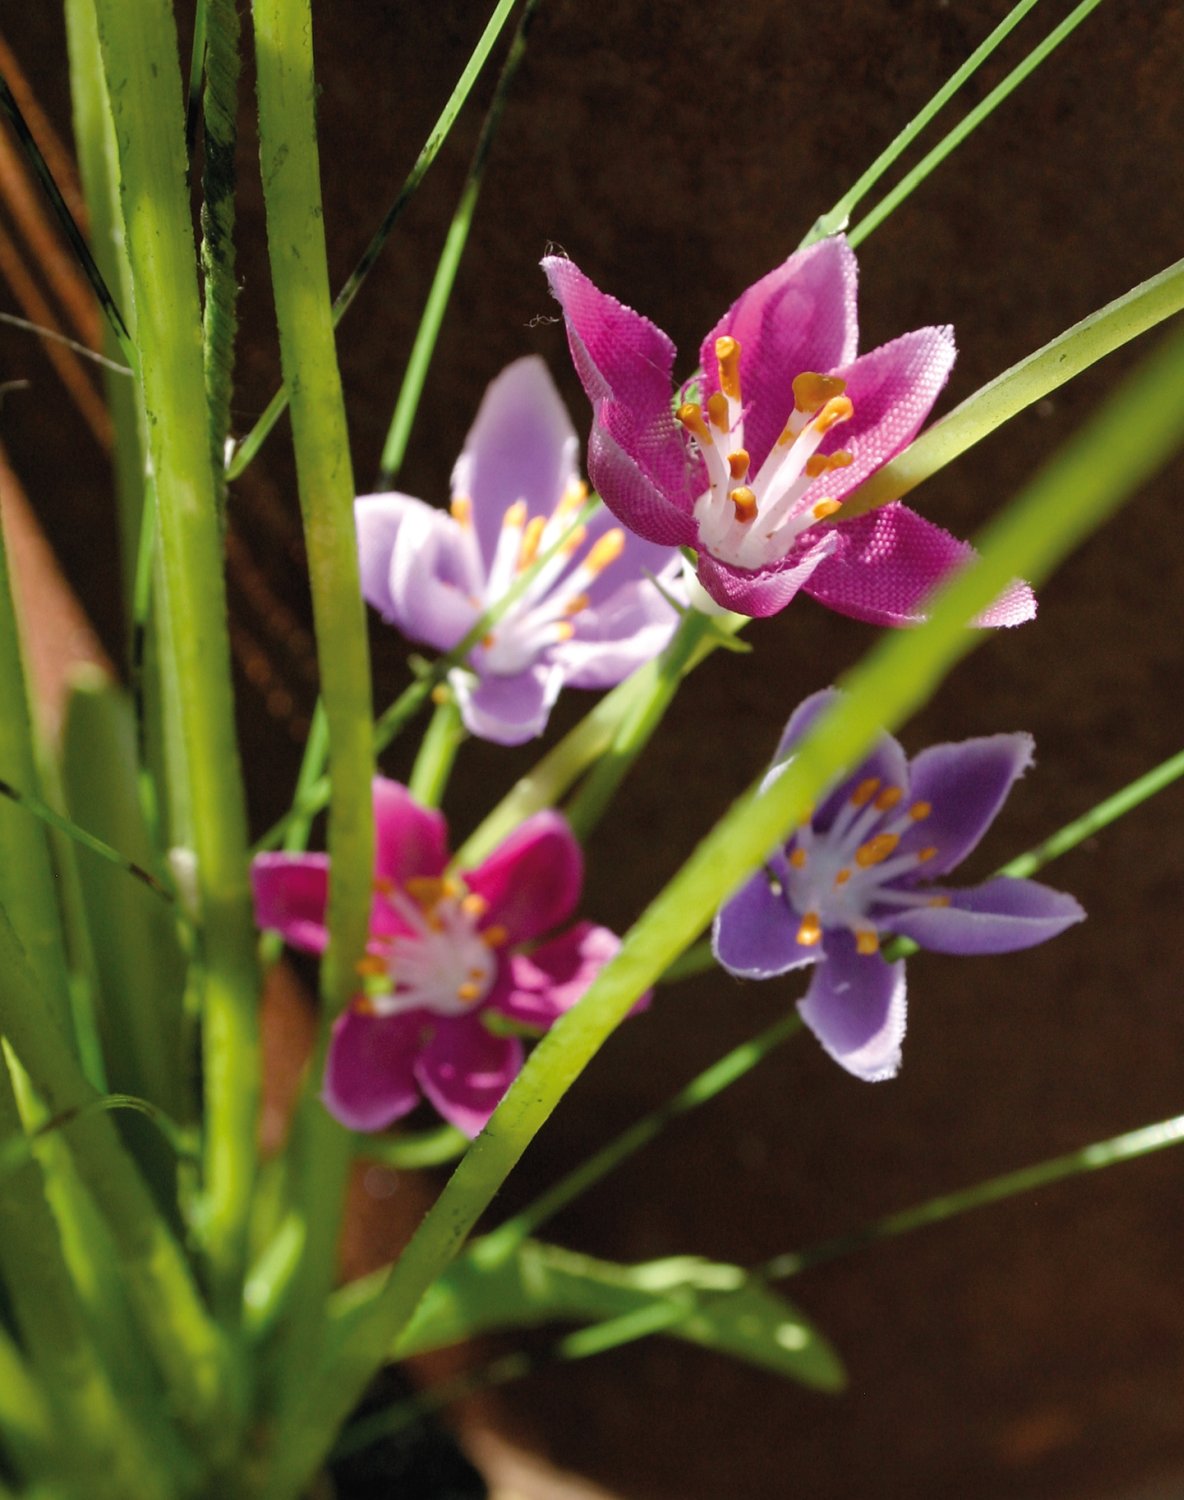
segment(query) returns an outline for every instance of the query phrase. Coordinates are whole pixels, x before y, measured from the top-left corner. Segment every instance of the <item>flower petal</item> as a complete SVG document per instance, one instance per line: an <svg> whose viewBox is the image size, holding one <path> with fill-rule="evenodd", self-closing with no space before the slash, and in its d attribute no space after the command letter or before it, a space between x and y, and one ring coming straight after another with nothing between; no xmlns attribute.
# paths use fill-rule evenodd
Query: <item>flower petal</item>
<svg viewBox="0 0 1184 1500"><path fill-rule="evenodd" d="M465 874L466 885L489 903L485 925L505 927L510 942L517 943L536 939L570 918L578 901L583 879L583 858L580 846L563 816L547 809L527 819L477 868Z"/></svg>
<svg viewBox="0 0 1184 1500"><path fill-rule="evenodd" d="M784 894L774 891L766 871L761 869L717 912L712 929L712 951L723 968L740 977L766 979L817 961L822 957L820 950L799 945L796 939L802 916L790 907Z"/></svg>
<svg viewBox="0 0 1184 1500"><path fill-rule="evenodd" d="M697 575L707 593L716 603L729 610L755 618L765 618L782 610L801 588L805 587L836 545L834 531L810 537L812 544L803 555L791 556L768 568L757 570L739 568L720 561L704 550L699 553Z"/></svg>
<svg viewBox="0 0 1184 1500"><path fill-rule="evenodd" d="M582 921L548 943L541 945L529 954L515 954L510 957L510 987L494 1004L501 1013L532 1028L546 1030L581 998L600 971L619 951L621 940L609 929ZM634 1007L634 1011L645 1008L651 998L648 991Z"/></svg>
<svg viewBox="0 0 1184 1500"><path fill-rule="evenodd" d="M564 681L564 671L560 664L537 663L524 671L510 675L486 674L475 678L470 672L456 671L449 676L466 729L478 738L502 745L518 745L542 734Z"/></svg>
<svg viewBox="0 0 1184 1500"><path fill-rule="evenodd" d="M443 1118L471 1137L476 1137L522 1068L523 1046L517 1038L492 1036L476 1015L455 1020L433 1017L434 1034L424 1047L415 1063L415 1074L424 1093Z"/></svg>
<svg viewBox="0 0 1184 1500"><path fill-rule="evenodd" d="M452 475L452 494L471 499L473 520L486 570L492 563L504 513L517 499L525 500L529 513L549 515L570 485L578 479L578 438L566 409L543 360L530 355L507 366L488 387Z"/></svg>
<svg viewBox="0 0 1184 1500"><path fill-rule="evenodd" d="M592 605L574 618L575 636L552 650L551 659L561 665L566 683L579 688L599 689L613 686L663 651L679 621L678 613L649 579L622 584L602 605ZM675 598L684 592L676 574L662 577L662 584Z"/></svg>
<svg viewBox="0 0 1184 1500"><path fill-rule="evenodd" d="M406 500L394 537L388 576L389 617L409 638L448 651L468 633L478 617L479 605L476 599L484 584L476 575L472 550L460 525L449 515L413 500Z"/></svg>
<svg viewBox="0 0 1184 1500"><path fill-rule="evenodd" d="M611 512L638 536L666 547L694 545L698 530L691 514L692 498L687 498L681 507L673 502L657 480L649 475L627 449L629 439L628 426L620 420L623 409L618 403L606 401L594 406L594 420L588 443L588 470L591 481ZM681 480L674 493L688 495L694 486ZM617 432L623 432L624 441L618 441Z"/></svg>
<svg viewBox="0 0 1184 1500"><path fill-rule="evenodd" d="M889 965L880 955L858 955L851 934L834 931L826 934L826 958L815 971L808 992L798 1007L803 1019L831 1057L849 1072L866 1081L880 1081L895 1076L900 1066L902 1042L906 1024L906 986L904 961Z"/></svg>
<svg viewBox="0 0 1184 1500"><path fill-rule="evenodd" d="M420 1029L433 1019L421 1010L385 1017L364 1015L350 1008L334 1024L327 1060L322 1097L327 1109L339 1122L356 1131L376 1132L408 1113L418 1104L421 1092L413 1071L420 1045Z"/></svg>
<svg viewBox="0 0 1184 1500"><path fill-rule="evenodd" d="M931 951L961 955L1005 953L1030 947L1051 939L1086 916L1076 899L1031 880L998 877L973 888L943 892L951 904L890 913L880 923L882 929L901 933Z"/></svg>
<svg viewBox="0 0 1184 1500"><path fill-rule="evenodd" d="M745 440L755 468L759 467L783 429L793 405L792 380L807 370L824 373L854 360L857 343L856 296L858 274L854 255L843 236L834 236L796 253L746 290L704 340L700 353L704 401L718 388L715 338L728 333L741 345L740 379L745 412Z"/></svg>
<svg viewBox="0 0 1184 1500"><path fill-rule="evenodd" d="M938 851L920 871L926 881L943 875L958 865L977 845L1002 806L1015 782L1033 762L1034 740L1026 733L1004 734L933 746L919 753L911 763L911 798L930 805L929 815L907 832L902 841L902 853L928 846Z"/></svg>
<svg viewBox="0 0 1184 1500"><path fill-rule="evenodd" d="M390 565L399 529L405 516L424 502L394 491L359 497L355 502L355 523L357 532L362 593L367 602L390 621L394 615L394 607L390 593Z"/></svg>
<svg viewBox="0 0 1184 1500"><path fill-rule="evenodd" d="M251 876L256 922L261 929L277 931L292 948L313 953L324 952L328 939L325 917L328 894L328 856L316 853L299 855L278 853L266 853L256 856L252 864Z"/></svg>
<svg viewBox="0 0 1184 1500"><path fill-rule="evenodd" d="M412 876L439 876L449 860L447 824L441 812L420 806L402 784L377 775L372 784L376 839L375 874L400 886Z"/></svg>

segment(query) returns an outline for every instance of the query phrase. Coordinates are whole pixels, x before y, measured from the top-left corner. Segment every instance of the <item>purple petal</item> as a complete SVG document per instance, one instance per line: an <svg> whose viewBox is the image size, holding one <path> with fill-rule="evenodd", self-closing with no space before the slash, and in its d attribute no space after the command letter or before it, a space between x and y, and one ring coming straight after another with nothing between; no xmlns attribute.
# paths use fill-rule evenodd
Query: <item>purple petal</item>
<svg viewBox="0 0 1184 1500"><path fill-rule="evenodd" d="M582 921L558 937L527 954L514 954L510 959L511 986L495 1003L498 1010L512 1019L539 1030L546 1030L581 998L601 970L619 952L620 940L609 929ZM634 1007L634 1011L644 1008L650 997L648 991Z"/></svg>
<svg viewBox="0 0 1184 1500"><path fill-rule="evenodd" d="M914 802L930 803L931 813L904 836L901 852L911 852L929 845L937 851L920 872L926 881L951 871L975 848L1001 808L1015 782L1033 762L1034 744L1031 735L1016 732L933 746L919 753L911 763L911 796Z"/></svg>
<svg viewBox="0 0 1184 1500"><path fill-rule="evenodd" d="M406 500L394 537L388 576L389 618L409 637L445 651L454 647L472 627L480 611L479 596L484 581L477 576L474 552L461 525L449 515L413 500Z"/></svg>
<svg viewBox="0 0 1184 1500"><path fill-rule="evenodd" d="M855 258L844 237L836 236L796 253L745 291L705 339L700 352L704 401L719 387L714 342L719 335L731 334L741 345L740 379L745 414L745 439L755 467L759 467L783 429L793 404L792 380L806 370L824 373L854 360L857 340L856 305L857 273Z"/></svg>
<svg viewBox="0 0 1184 1500"><path fill-rule="evenodd" d="M400 886L412 876L434 877L442 874L449 858L447 825L442 813L422 807L400 783L378 776L372 783L376 839L375 874Z"/></svg>
<svg viewBox="0 0 1184 1500"><path fill-rule="evenodd" d="M784 895L773 891L766 871L761 869L719 911L713 924L712 945L714 956L725 969L742 978L765 979L817 961L822 956L818 948L807 948L796 942L801 916L791 909Z"/></svg>
<svg viewBox="0 0 1184 1500"><path fill-rule="evenodd" d="M880 922L882 929L897 932L936 952L965 955L1005 953L1027 948L1049 940L1086 916L1076 899L1033 881L998 876L977 887L943 892L951 904L891 913Z"/></svg>
<svg viewBox="0 0 1184 1500"><path fill-rule="evenodd" d="M831 1057L852 1074L866 1081L880 1081L894 1076L899 1069L906 1022L906 986L903 960L889 966L880 955L858 955L852 936L844 931L826 933L826 959L815 969L808 992L798 1007L803 1019Z"/></svg>
<svg viewBox="0 0 1184 1500"><path fill-rule="evenodd" d="M623 545L620 555L594 579L585 590L591 606L600 607L612 599L624 588L660 576L667 591L678 597L682 589L678 581L680 573L678 551L672 546L648 540L626 527L623 533ZM603 505L596 512L587 526L588 543L574 559L577 564L598 538L611 529L621 530L616 517ZM584 617L582 613L574 622L578 626Z"/></svg>
<svg viewBox="0 0 1184 1500"><path fill-rule="evenodd" d="M510 943L526 942L542 936L571 917L578 901L583 881L583 858L580 846L564 817L548 809L527 819L477 868L465 874L466 885L489 904L484 925L505 927Z"/></svg>
<svg viewBox="0 0 1184 1500"><path fill-rule="evenodd" d="M458 671L451 674L450 679L465 726L475 737L502 745L518 745L542 734L564 681L562 665L539 663L513 676L488 674L475 677L470 673Z"/></svg>
<svg viewBox="0 0 1184 1500"><path fill-rule="evenodd" d="M434 1018L435 1031L415 1062L415 1073L424 1093L442 1117L472 1138L476 1136L521 1070L523 1060L523 1046L517 1038L493 1036L475 1015L457 1020Z"/></svg>
<svg viewBox="0 0 1184 1500"><path fill-rule="evenodd" d="M505 510L521 498L531 514L549 515L562 495L578 477L578 437L544 361L533 355L511 363L488 387L452 475L452 493L471 499L474 522L486 570L491 566Z"/></svg>
<svg viewBox="0 0 1184 1500"><path fill-rule="evenodd" d="M422 502L401 493L389 492L359 497L355 502L355 523L357 532L362 595L387 620L393 619L394 607L390 593L390 567L398 532L405 516Z"/></svg>
<svg viewBox="0 0 1184 1500"><path fill-rule="evenodd" d="M566 683L579 688L598 689L614 686L664 649L677 625L679 615L649 579L623 584L601 605L592 605L573 619L576 633L572 639L552 649L551 659L561 665ZM673 577L662 577L662 584L676 597L682 593L681 584Z"/></svg>
<svg viewBox="0 0 1184 1500"><path fill-rule="evenodd" d="M328 1110L340 1122L353 1130L369 1132L380 1130L411 1111L418 1104L421 1092L413 1070L420 1045L420 1031L434 1019L424 1010L385 1017L364 1015L350 1008L334 1024L327 1058L322 1098Z"/></svg>
<svg viewBox="0 0 1184 1500"><path fill-rule="evenodd" d="M789 559L765 569L751 570L735 567L720 561L704 550L699 553L697 575L705 590L714 602L729 610L755 618L765 618L782 610L823 564L835 544L833 531L811 538L813 545L794 562Z"/></svg>
<svg viewBox="0 0 1184 1500"><path fill-rule="evenodd" d="M261 929L277 931L291 947L317 954L324 951L328 937L325 920L328 891L328 857L323 854L303 854L264 853L257 856L252 863L251 876L256 922Z"/></svg>

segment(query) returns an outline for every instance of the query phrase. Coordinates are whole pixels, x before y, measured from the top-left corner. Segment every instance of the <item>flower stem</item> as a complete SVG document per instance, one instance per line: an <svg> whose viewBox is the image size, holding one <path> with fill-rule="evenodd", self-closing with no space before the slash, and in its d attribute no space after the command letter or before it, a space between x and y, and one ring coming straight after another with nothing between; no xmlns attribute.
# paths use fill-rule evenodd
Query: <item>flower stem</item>
<svg viewBox="0 0 1184 1500"><path fill-rule="evenodd" d="M408 785L411 794L423 807L439 808L459 748L468 735L462 723L459 709L452 694L445 689L446 696L438 703L420 744Z"/></svg>

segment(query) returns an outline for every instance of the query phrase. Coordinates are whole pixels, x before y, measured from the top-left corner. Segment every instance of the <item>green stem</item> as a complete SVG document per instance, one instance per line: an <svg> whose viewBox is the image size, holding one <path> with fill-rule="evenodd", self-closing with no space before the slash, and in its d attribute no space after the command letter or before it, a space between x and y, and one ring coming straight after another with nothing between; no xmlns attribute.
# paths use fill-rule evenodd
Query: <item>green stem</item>
<svg viewBox="0 0 1184 1500"><path fill-rule="evenodd" d="M446 689L447 695L437 705L420 745L408 784L409 792L423 807L439 808L459 747L467 737L455 699Z"/></svg>
<svg viewBox="0 0 1184 1500"><path fill-rule="evenodd" d="M1016 88L1098 7L1102 0L1083 0L1080 4L1039 44L914 168L866 215L849 231L848 240L855 248L875 230L948 155L952 153L993 111Z"/></svg>
<svg viewBox="0 0 1184 1500"><path fill-rule="evenodd" d="M1097 310L994 379L929 428L846 498L839 519L844 520L899 498L1008 421L1116 349L1184 309L1184 259Z"/></svg>
<svg viewBox="0 0 1184 1500"><path fill-rule="evenodd" d="M235 0L199 0L198 23L205 31L204 149L201 259L204 277L203 351L212 470L224 498L225 488L225 447L229 430L236 322L237 287L234 252L236 123L240 57L240 24ZM194 36L194 67L199 79L198 36ZM189 108L193 112L195 98L191 92Z"/></svg>
<svg viewBox="0 0 1184 1500"><path fill-rule="evenodd" d="M57 1436L44 1392L32 1376L17 1346L5 1330L0 1329L0 1433L18 1468L27 1477L44 1476L54 1468L53 1455L57 1446Z"/></svg>
<svg viewBox="0 0 1184 1500"><path fill-rule="evenodd" d="M184 689L179 703L196 865L196 901L201 923L203 1045L209 1106L205 1186L208 1197L207 1244L212 1281L221 1313L231 1325L239 1318L254 1170L259 1077L255 944L248 874L245 807L236 743L219 519L205 407L200 314L188 193L181 86L171 5L165 0L95 0L120 157L122 202L135 290L144 407L148 418L171 658L168 666Z"/></svg>
<svg viewBox="0 0 1184 1500"><path fill-rule="evenodd" d="M469 60L398 195L333 304L333 322L335 328L349 308L401 215L440 150L512 10L515 0L499 1ZM227 479L231 481L239 476L254 458L288 404L289 390L285 385L275 395L251 431L238 446L227 468Z"/></svg>

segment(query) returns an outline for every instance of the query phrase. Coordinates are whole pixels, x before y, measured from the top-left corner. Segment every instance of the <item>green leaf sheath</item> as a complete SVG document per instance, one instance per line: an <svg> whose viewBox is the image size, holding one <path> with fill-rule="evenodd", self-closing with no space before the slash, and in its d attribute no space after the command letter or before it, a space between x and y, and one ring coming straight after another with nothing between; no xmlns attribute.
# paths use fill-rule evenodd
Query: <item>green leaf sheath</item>
<svg viewBox="0 0 1184 1500"><path fill-rule="evenodd" d="M207 1249L217 1306L229 1324L239 1317L254 1169L259 1073L255 940L250 896L244 801L235 733L221 541L206 409L195 251L189 213L182 96L175 29L169 0L97 0L96 11L119 152L121 197L135 291L142 388L157 497L157 521L172 676L185 690L178 694L195 862L195 903L200 920L201 1008L208 1123L205 1169Z"/></svg>
<svg viewBox="0 0 1184 1500"><path fill-rule="evenodd" d="M201 262L204 276L204 311L203 342L206 398L210 430L211 466L220 487L224 489L225 447L229 432L236 323L236 284L234 247L236 118L240 60L240 23L235 0L204 0L205 40L204 147Z"/></svg>

